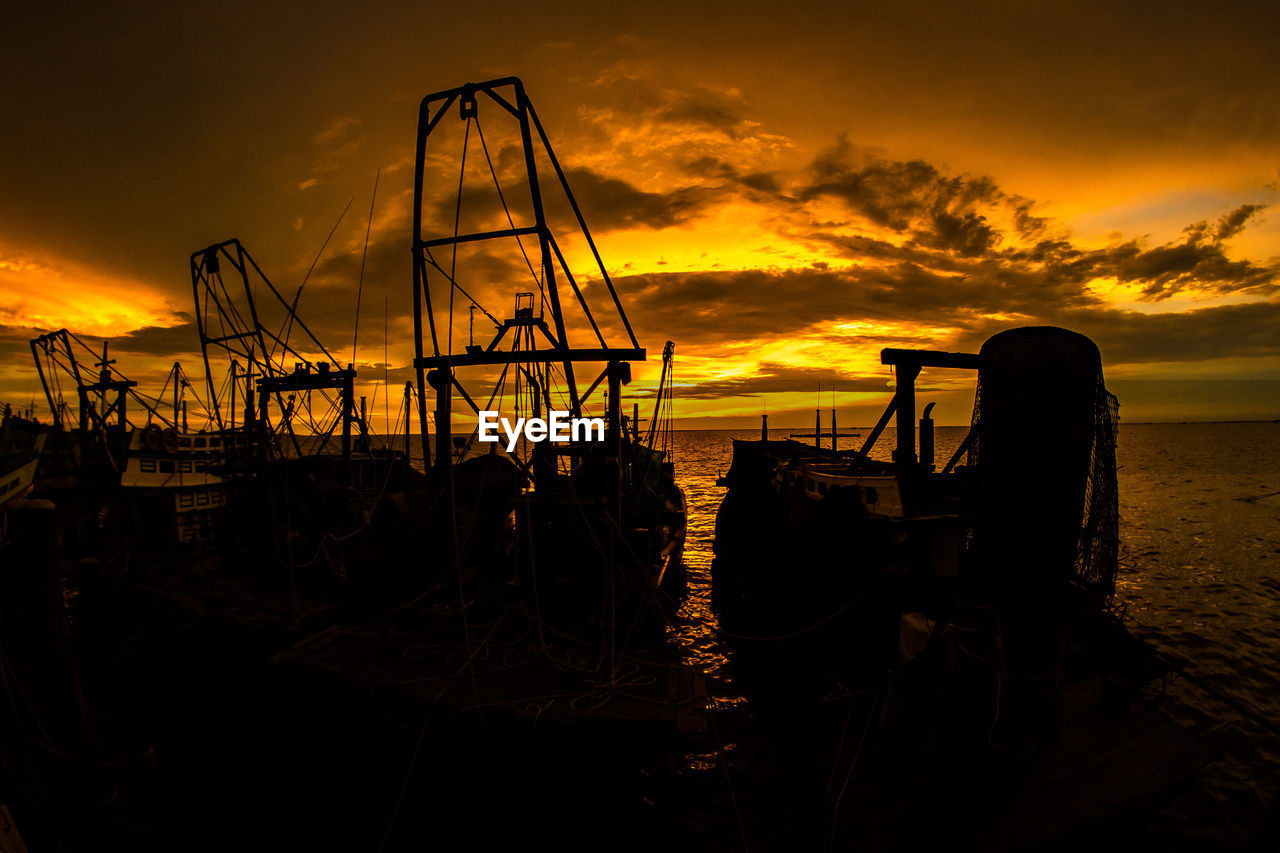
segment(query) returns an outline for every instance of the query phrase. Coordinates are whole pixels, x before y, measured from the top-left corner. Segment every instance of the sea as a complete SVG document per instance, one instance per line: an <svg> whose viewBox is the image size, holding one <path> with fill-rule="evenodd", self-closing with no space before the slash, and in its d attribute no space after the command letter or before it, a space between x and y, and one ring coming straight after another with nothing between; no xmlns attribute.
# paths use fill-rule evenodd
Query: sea
<svg viewBox="0 0 1280 853"><path fill-rule="evenodd" d="M1273 731L1280 723L1280 422L1126 424L1121 422L1117 440L1121 557L1115 604L1131 629L1177 665L1161 686L1160 705L1180 724L1190 728L1223 756L1204 770L1193 787L1166 804L1152 822L1152 832L1175 848L1228 849L1275 830L1280 796L1280 739ZM725 490L716 481L730 467L733 439L760 439L760 430L674 431L670 453L690 511L685 555L690 592L671 637L685 649L687 659L706 673L714 693L730 704L735 700L727 648L720 643L710 595L714 520ZM968 427L937 427L936 458L946 460L962 441ZM896 441L892 427L879 438L872 456L885 459ZM861 446L861 438L840 439L840 449ZM785 439L788 430L774 429L769 438Z"/></svg>

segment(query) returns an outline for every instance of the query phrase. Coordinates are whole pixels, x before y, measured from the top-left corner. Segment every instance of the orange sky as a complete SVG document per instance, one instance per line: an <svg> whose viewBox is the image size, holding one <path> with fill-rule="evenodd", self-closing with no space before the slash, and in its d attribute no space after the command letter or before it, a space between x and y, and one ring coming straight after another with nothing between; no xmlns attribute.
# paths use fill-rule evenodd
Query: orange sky
<svg viewBox="0 0 1280 853"><path fill-rule="evenodd" d="M507 74L521 75L551 137L650 361L637 369L636 393L652 385L663 340L677 342L677 411L686 426L750 426L767 407L773 426L808 425L819 383L836 389L843 422L865 425L884 407L889 377L877 360L884 345L975 350L988 335L1013 325L1056 323L1094 337L1127 420L1280 417L1277 178L1280 136L1273 9L1217 11L1190 4L1069 4L899 4L830 10L829 4L647 4L604 13L592 4L486 5L484 12L408 3L373 12L338 4L227 7L215 17L147 3L123 11L15 12L0 63L7 131L0 135L0 400L21 406L40 394L25 342L41 330L64 326L84 336L108 336L126 373L157 392L175 358L202 375L191 315L190 252L238 236L282 291L294 291L344 207L354 199L307 286L299 310L329 347L349 358L360 255L369 229L358 357L366 396L382 377L384 304L392 388L402 387L411 354L409 216L417 101L428 92ZM926 377L942 424L968 421L969 377ZM493 259L479 281L501 317L527 281ZM580 245L567 247L574 271L590 272ZM504 177L512 175L497 135L489 141ZM381 170L371 225L368 216L375 173Z"/></svg>

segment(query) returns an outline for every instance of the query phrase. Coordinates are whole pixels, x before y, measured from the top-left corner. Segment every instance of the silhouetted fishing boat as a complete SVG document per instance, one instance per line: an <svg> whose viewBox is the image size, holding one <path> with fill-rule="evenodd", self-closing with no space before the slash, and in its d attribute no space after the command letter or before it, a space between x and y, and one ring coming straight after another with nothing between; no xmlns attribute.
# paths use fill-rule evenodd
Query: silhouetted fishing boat
<svg viewBox="0 0 1280 853"><path fill-rule="evenodd" d="M506 78L435 93L424 99L419 119L414 192L413 293L422 451L440 488L451 489L457 463L476 444L479 424L455 440L453 402L459 396L475 418L484 410L538 419L560 409L571 418L581 418L595 389L605 386L604 439L488 446L491 455L505 454L518 478L512 560L476 569L490 585L516 584L538 619L575 622L574 627L620 636L661 626L679 598L684 580L679 570L685 508L670 460L670 367L675 347L665 344L661 378L652 395L654 410L643 439L635 411L630 426L623 412L622 390L631 380L631 363L645 358L563 170L520 80ZM591 283L609 297L611 309L597 316L565 256L573 250L592 259ZM504 171L493 161L485 135L520 153ZM513 306L513 314L501 321L478 297ZM586 365L604 366L584 391L579 374ZM475 338L476 312L492 326L492 335ZM427 411L434 409L434 455L428 444ZM470 173L466 167L472 132L479 143ZM607 343L610 328L625 338L621 348ZM469 342L461 345L461 315L465 309ZM587 348L570 342L571 333L591 339ZM469 526L461 539L492 534ZM459 179L439 167L442 161L459 168ZM511 282L527 269L524 285ZM457 123L443 121L456 109Z"/></svg>
<svg viewBox="0 0 1280 853"><path fill-rule="evenodd" d="M827 843L852 839L877 849L942 840L989 849L1035 848L1071 829L1159 801L1209 759L1206 751L1167 718L1138 701L1142 687L1162 671L1158 660L1129 635L1108 609L1114 588L1118 542L1115 462L1116 400L1106 391L1098 349L1086 338L1054 327L1009 330L988 340L978 354L885 349L881 360L897 372L895 395L861 449L840 452L790 441L737 441L715 530L714 597L742 684L774 727L822 719L806 749L835 748L817 763L841 783L838 794L811 792ZM923 368L977 369L978 387L972 425L964 441L940 469L935 463L931 404L916 426L915 380ZM871 457L875 442L896 416L896 444L889 462ZM842 725L815 708L841 694ZM848 751L855 724L862 732L852 756Z"/></svg>
<svg viewBox="0 0 1280 853"><path fill-rule="evenodd" d="M37 493L55 499L61 508L62 536L69 555L81 558L105 558L108 551L126 549L135 557L172 557L213 538L217 514L226 499L220 480L209 463L222 438L210 431L204 412L196 410L197 429L189 430L186 391L189 385L179 363L174 364L161 391L155 397L141 393L134 382L117 369L104 340L100 356L81 338L64 329L31 340L32 351L53 423L34 427L47 435L37 475ZM94 372L86 369L85 359L93 359Z"/></svg>
<svg viewBox="0 0 1280 853"><path fill-rule="evenodd" d="M33 432L30 441L12 436L16 421L29 421L15 417L7 404L0 425L0 548L8 541L8 518L5 508L10 502L23 498L30 493L36 480L37 469L43 448L48 436L46 432Z"/></svg>
<svg viewBox="0 0 1280 853"><path fill-rule="evenodd" d="M343 603L407 594L418 581L408 578L403 570L410 542L427 535L426 520L411 518L404 494L426 487L422 474L411 467L407 446L374 436L369 428L366 399L355 395L356 372L352 364L343 365L308 327L299 310L305 279L291 299L282 295L238 240L227 240L192 253L191 270L197 330L203 358L212 419L221 434L228 436L219 470L229 485L223 553L240 555L228 569L235 575L246 569L269 580L292 598L301 592ZM398 421L408 427L410 395L406 389Z"/></svg>

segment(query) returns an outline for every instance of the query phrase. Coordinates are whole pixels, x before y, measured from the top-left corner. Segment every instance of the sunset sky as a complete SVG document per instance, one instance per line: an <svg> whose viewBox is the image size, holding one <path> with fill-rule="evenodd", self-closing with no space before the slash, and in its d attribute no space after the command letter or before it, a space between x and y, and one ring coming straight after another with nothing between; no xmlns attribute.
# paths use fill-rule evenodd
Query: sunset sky
<svg viewBox="0 0 1280 853"><path fill-rule="evenodd" d="M845 424L873 423L892 385L878 353L885 346L975 351L990 334L1015 325L1052 324L1082 331L1098 343L1125 421L1280 418L1280 86L1280 7L1273 4L1073 3L881 4L637 3L606 10L594 3L383 4L373 11L337 3L222 4L197 12L169 3L27 5L6 10L0 57L0 400L21 408L41 395L26 342L59 326L91 338L109 337L120 368L155 392L174 359L201 376L187 257L208 244L237 236L281 290L295 291L342 210L352 202L301 298L300 314L335 353L349 360L362 247L369 229L357 361L366 395L383 376L383 306L389 310L391 385L402 387L413 355L409 238L415 126L421 96L470 81L520 75L561 159L649 361L636 369L635 393L652 387L664 340L676 341L677 412L683 426L753 426L766 408L774 426L809 425L819 386L834 387ZM939 423L968 422L973 377L927 374L921 401L938 400ZM494 314L510 315L509 299L495 292Z"/></svg>

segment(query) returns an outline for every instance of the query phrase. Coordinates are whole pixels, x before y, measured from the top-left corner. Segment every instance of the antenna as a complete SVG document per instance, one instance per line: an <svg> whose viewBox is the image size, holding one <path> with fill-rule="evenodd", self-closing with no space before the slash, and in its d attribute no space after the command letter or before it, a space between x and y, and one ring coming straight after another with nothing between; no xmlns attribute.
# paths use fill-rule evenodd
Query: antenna
<svg viewBox="0 0 1280 853"><path fill-rule="evenodd" d="M353 348L351 362L353 366L357 363L356 354L359 326L359 319L364 275L367 256L367 251L376 199L376 195L380 173L380 167L375 176L375 182L371 198L371 202L362 254L358 285L357 300L355 318L355 327L353 335Z"/></svg>
<svg viewBox="0 0 1280 853"><path fill-rule="evenodd" d="M384 378L383 382L384 388L384 429L389 436L391 432L391 425L389 421L389 303L389 297L384 294ZM406 418L408 418L408 413L406 409Z"/></svg>

